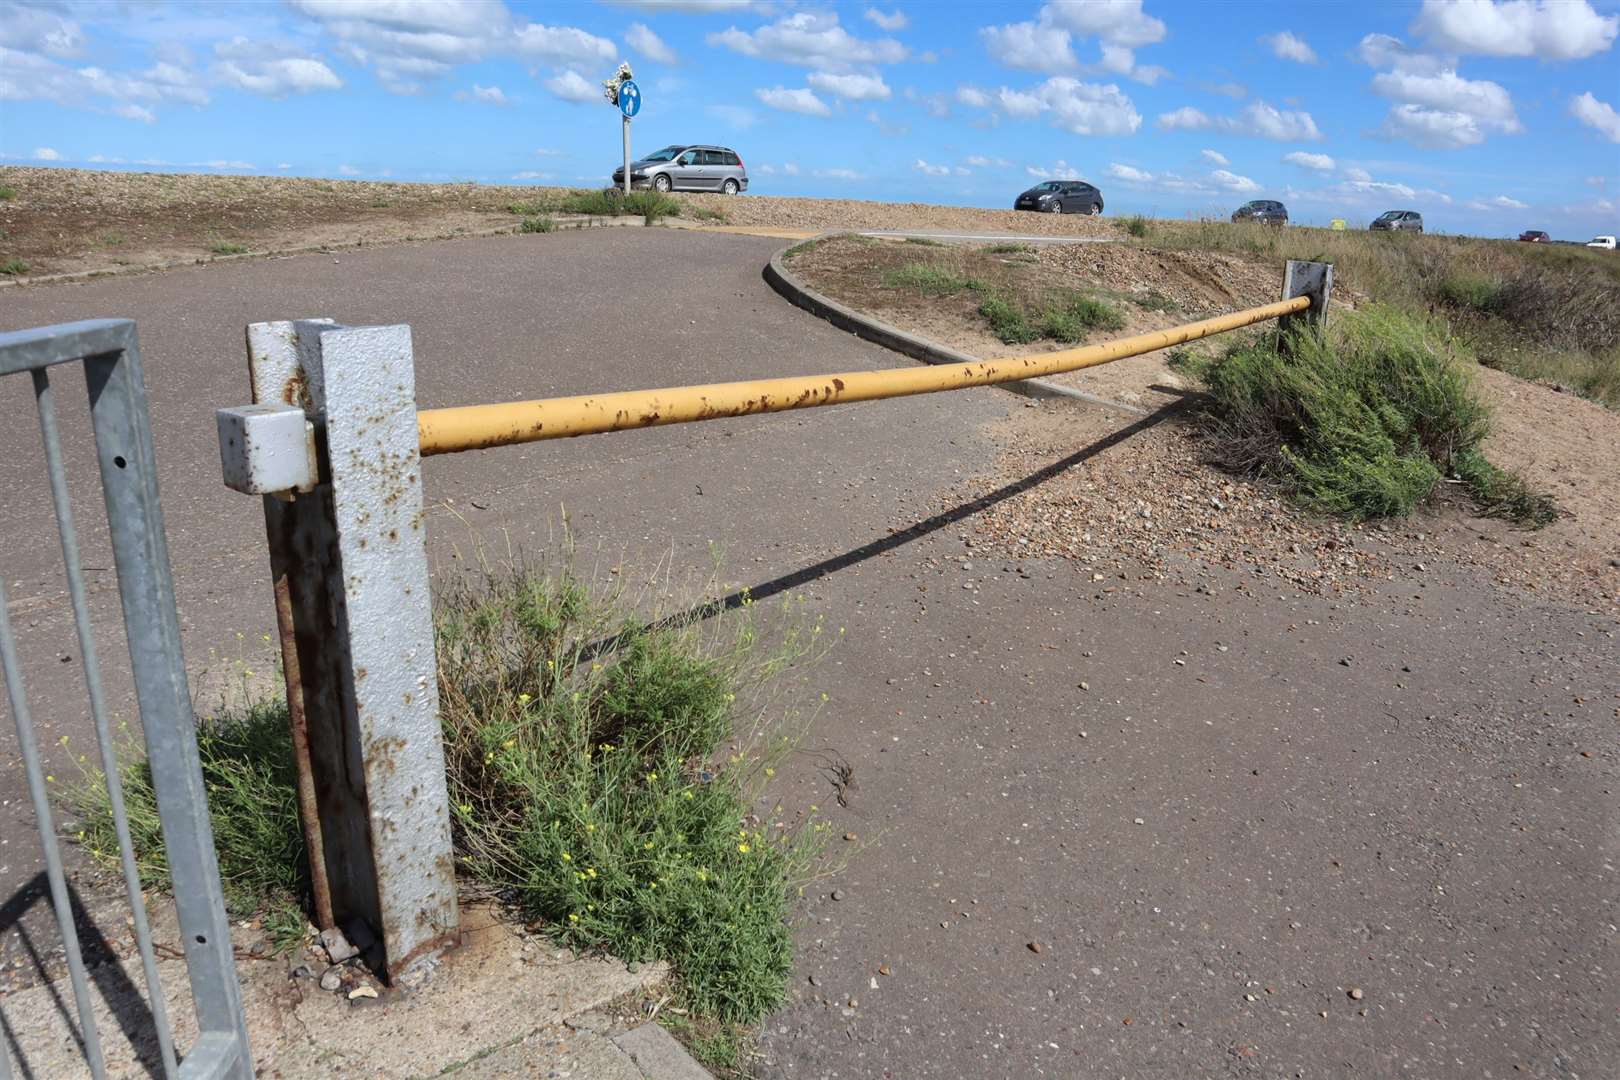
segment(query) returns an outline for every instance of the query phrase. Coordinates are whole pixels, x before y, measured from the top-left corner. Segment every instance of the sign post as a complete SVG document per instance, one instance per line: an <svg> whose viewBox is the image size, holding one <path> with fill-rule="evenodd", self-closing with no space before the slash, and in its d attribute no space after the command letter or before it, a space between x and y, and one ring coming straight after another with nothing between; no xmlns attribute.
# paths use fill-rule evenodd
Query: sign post
<svg viewBox="0 0 1620 1080"><path fill-rule="evenodd" d="M604 95L609 102L620 109L622 121L623 156L622 191L627 197L632 189L630 138L631 119L640 111L641 95L628 63L621 63L616 75L603 83Z"/></svg>

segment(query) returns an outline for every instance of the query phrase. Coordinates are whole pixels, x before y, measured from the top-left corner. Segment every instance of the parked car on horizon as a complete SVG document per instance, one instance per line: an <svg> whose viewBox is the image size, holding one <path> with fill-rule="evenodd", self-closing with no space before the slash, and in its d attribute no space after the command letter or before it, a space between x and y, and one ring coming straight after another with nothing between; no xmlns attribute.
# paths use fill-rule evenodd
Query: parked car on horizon
<svg viewBox="0 0 1620 1080"><path fill-rule="evenodd" d="M1045 181L1021 193L1014 202L1014 210L1054 213L1080 213L1100 215L1104 207L1102 194L1098 188L1088 182L1077 180Z"/></svg>
<svg viewBox="0 0 1620 1080"><path fill-rule="evenodd" d="M748 176L740 156L731 148L706 144L674 144L660 149L631 163L631 188L652 188L663 193L673 190L722 192L726 194L735 194L748 189ZM624 171L622 165L612 173L613 186L623 187Z"/></svg>
<svg viewBox="0 0 1620 1080"><path fill-rule="evenodd" d="M1523 242L1542 243L1550 242L1550 238L1547 232L1540 230L1526 230L1519 235L1518 240Z"/></svg>
<svg viewBox="0 0 1620 1080"><path fill-rule="evenodd" d="M1369 231L1413 231L1419 233L1423 233L1423 221L1420 213L1409 210L1392 210L1386 212L1369 225Z"/></svg>
<svg viewBox="0 0 1620 1080"><path fill-rule="evenodd" d="M1288 224L1288 214L1285 205L1275 200L1253 200L1238 208L1231 216L1231 222L1252 221L1280 226Z"/></svg>
<svg viewBox="0 0 1620 1080"><path fill-rule="evenodd" d="M1612 251L1617 249L1617 237L1610 235L1601 235L1594 238L1585 245L1585 247Z"/></svg>

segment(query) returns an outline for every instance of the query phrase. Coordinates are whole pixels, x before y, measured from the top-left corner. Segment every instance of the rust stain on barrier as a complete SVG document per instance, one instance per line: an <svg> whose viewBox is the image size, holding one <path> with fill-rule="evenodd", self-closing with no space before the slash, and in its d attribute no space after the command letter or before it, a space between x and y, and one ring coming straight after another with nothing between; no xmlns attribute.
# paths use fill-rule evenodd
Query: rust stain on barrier
<svg viewBox="0 0 1620 1080"><path fill-rule="evenodd" d="M310 748L302 678L297 652L295 623L288 577L285 571L274 579L274 594L283 665L300 816L305 837L314 911L318 928L331 930L336 924L327 873L326 858Z"/></svg>
<svg viewBox="0 0 1620 1080"><path fill-rule="evenodd" d="M1304 295L1162 331L1032 357L947 367L913 367L690 386L422 411L418 412L418 437L422 456L534 441L878 399L992 385L1100 365L1306 310L1312 301Z"/></svg>

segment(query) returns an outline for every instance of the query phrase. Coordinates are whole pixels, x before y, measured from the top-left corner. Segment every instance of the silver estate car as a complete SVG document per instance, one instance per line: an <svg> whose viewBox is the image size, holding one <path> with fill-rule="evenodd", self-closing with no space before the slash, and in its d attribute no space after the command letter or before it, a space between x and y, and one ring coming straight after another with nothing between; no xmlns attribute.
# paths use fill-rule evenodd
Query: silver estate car
<svg viewBox="0 0 1620 1080"><path fill-rule="evenodd" d="M741 158L734 149L704 144L678 144L665 147L630 164L632 188L650 187L662 192L674 190L719 192L734 194L748 189L748 177ZM624 169L614 169L613 184L622 187Z"/></svg>

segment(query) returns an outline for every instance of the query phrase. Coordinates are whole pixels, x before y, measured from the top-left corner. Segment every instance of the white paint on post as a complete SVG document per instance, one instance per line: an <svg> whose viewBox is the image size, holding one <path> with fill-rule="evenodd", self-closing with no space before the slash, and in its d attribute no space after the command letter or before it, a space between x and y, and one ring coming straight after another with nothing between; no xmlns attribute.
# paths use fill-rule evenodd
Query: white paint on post
<svg viewBox="0 0 1620 1080"><path fill-rule="evenodd" d="M352 748L364 773L365 792L388 972L397 977L422 958L437 953L458 925L449 807L439 715L411 338L409 326L345 327L303 323L295 325L299 355L316 412L323 415L342 580L328 584L343 591L344 627L352 670L352 717L359 744Z"/></svg>
<svg viewBox="0 0 1620 1080"><path fill-rule="evenodd" d="M630 126L631 122L629 116L622 116L624 170L623 175L623 193L628 196L632 190L630 140Z"/></svg>

